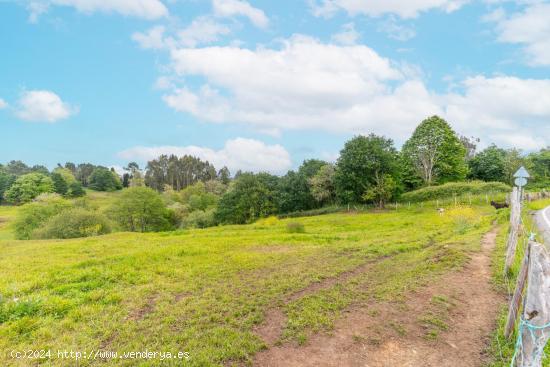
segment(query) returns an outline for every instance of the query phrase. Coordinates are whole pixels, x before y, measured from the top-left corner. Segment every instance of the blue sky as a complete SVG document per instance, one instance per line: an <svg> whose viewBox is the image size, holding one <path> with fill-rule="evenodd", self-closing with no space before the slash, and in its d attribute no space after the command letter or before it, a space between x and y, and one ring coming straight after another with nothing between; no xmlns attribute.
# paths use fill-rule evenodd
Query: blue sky
<svg viewBox="0 0 550 367"><path fill-rule="evenodd" d="M298 166L304 158L335 159L345 141L356 134L377 133L393 138L399 147L421 120L436 113L446 118L460 134L481 138L482 147L492 143L529 150L545 147L550 134L550 1L451 0L320 0L266 1L218 0L0 0L0 163L15 159L52 167L58 162L89 162L120 167L133 160L143 163L161 153L193 154L234 171L238 169L279 173Z"/></svg>

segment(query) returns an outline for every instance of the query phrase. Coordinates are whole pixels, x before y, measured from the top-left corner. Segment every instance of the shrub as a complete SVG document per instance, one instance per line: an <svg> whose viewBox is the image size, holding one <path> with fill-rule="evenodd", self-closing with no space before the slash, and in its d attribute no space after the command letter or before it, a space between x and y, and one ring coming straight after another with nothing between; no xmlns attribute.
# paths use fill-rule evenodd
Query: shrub
<svg viewBox="0 0 550 367"><path fill-rule="evenodd" d="M54 216L69 208L70 208L70 203L56 195L41 195L36 202L30 203L25 205L20 209L17 217L14 223L15 235L17 239L30 239L33 232Z"/></svg>
<svg viewBox="0 0 550 367"><path fill-rule="evenodd" d="M4 196L7 201L14 204L23 204L31 201L42 193L54 192L54 187L51 178L41 173L30 173L19 177L7 191L6 191Z"/></svg>
<svg viewBox="0 0 550 367"><path fill-rule="evenodd" d="M198 210L191 212L188 216L183 219L181 226L183 228L205 228L217 225L214 216L215 212L215 209L210 209L205 211Z"/></svg>
<svg viewBox="0 0 550 367"><path fill-rule="evenodd" d="M288 233L305 233L305 228L303 224L298 222L288 222L286 228Z"/></svg>
<svg viewBox="0 0 550 367"><path fill-rule="evenodd" d="M122 229L135 232L145 232L171 230L173 226L174 213L167 209L160 196L155 190L145 187L133 187L124 190L111 206L108 211L111 218L119 224Z"/></svg>
<svg viewBox="0 0 550 367"><path fill-rule="evenodd" d="M500 182L491 182L474 181L470 182L458 182L448 183L438 186L433 186L427 187L406 193L401 196L401 202L417 202L448 198L468 194L477 195L475 194L497 193L508 192L512 189L510 186Z"/></svg>
<svg viewBox="0 0 550 367"><path fill-rule="evenodd" d="M75 209L66 210L52 217L41 227L33 231L31 236L32 238L45 239L57 238L62 239L95 236L110 233L111 229L109 222L105 216L99 213L92 212L81 208L73 208Z"/></svg>
<svg viewBox="0 0 550 367"><path fill-rule="evenodd" d="M67 196L73 198L81 197L86 195L86 191L83 189L82 185L79 181L75 181L75 182L69 184L68 190L67 192Z"/></svg>

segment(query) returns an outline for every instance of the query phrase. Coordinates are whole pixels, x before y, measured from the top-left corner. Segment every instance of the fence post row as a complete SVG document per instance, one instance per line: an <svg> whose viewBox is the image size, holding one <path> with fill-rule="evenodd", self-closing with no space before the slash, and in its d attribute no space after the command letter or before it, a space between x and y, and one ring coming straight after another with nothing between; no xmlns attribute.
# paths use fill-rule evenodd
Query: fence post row
<svg viewBox="0 0 550 367"><path fill-rule="evenodd" d="M517 279L515 289L510 304L504 333L506 338L510 338L517 323L518 327L518 334L511 366L522 367L541 367L544 354L544 349L550 337L550 254L546 246L530 239L528 243ZM506 277L514 261L518 240L521 230L521 202L522 196L527 200L535 200L548 197L548 193L544 191L540 193L523 193L515 187L509 198L511 208L510 221L510 230L507 242L507 248L505 268ZM520 314L519 323L517 322L518 314ZM522 305L521 315L519 310Z"/></svg>

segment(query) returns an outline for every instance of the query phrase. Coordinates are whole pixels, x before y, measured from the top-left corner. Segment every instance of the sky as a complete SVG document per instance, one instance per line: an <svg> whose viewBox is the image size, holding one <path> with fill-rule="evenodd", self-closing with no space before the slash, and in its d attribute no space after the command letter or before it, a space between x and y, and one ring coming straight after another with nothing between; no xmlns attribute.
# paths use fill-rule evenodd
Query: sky
<svg viewBox="0 0 550 367"><path fill-rule="evenodd" d="M254 0L0 0L0 163L16 159L51 167L63 162L87 162L120 168L134 160L142 165L161 154L191 154L231 170L264 171L280 174L299 166L304 159L317 158L334 161L345 142L355 135L373 133L392 138L399 148L423 119L436 114L446 119L460 135L479 138L481 149L493 143L506 148L517 147L527 152L546 147L550 138L550 1L524 0Z"/></svg>

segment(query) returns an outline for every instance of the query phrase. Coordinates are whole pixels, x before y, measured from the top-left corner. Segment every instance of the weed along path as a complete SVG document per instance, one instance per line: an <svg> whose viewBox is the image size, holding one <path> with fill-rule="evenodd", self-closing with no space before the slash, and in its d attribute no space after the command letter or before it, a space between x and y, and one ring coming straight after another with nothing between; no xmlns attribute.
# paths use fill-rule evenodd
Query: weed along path
<svg viewBox="0 0 550 367"><path fill-rule="evenodd" d="M465 266L461 269L449 272L437 278L435 282L421 286L391 300L373 298L347 308L330 333L320 332L310 337L304 345L294 342L285 342L282 324L288 321L280 308L270 310L264 322L257 331L269 347L255 356L254 365L259 367L338 366L387 367L446 366L453 367L482 366L490 360L485 351L495 326L498 311L505 301L491 286L491 254L494 248L497 232L495 227L481 239L481 251L474 252ZM376 271L374 263L357 269L357 271ZM344 274L344 278L349 278L350 274Z"/></svg>

